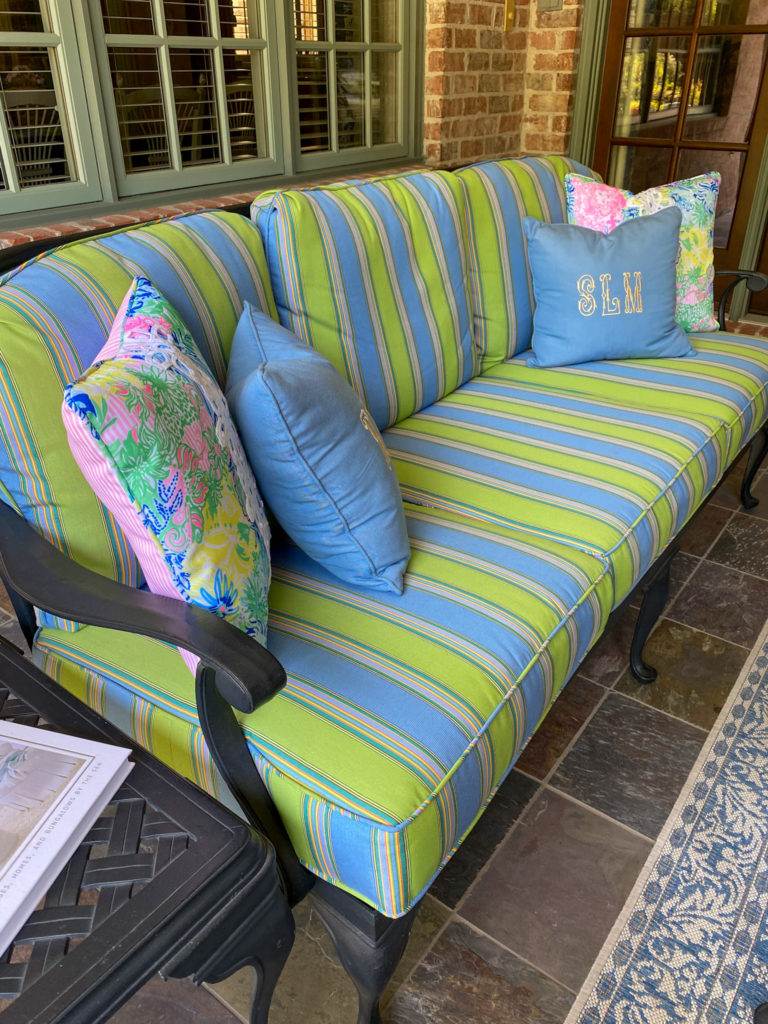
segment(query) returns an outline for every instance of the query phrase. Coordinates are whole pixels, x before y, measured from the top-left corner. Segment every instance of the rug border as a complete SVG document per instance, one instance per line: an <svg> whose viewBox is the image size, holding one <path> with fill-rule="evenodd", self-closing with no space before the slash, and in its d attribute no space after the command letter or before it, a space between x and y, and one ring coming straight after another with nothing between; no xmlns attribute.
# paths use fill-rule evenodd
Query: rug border
<svg viewBox="0 0 768 1024"><path fill-rule="evenodd" d="M768 621L767 621L749 653L728 697L710 731L682 789L664 825L655 842L621 911L596 957L590 970L581 987L563 1024L577 1024L612 951L615 947L643 891L665 845L684 808L715 743L719 740L722 729L741 693L744 685L761 651L768 641Z"/></svg>

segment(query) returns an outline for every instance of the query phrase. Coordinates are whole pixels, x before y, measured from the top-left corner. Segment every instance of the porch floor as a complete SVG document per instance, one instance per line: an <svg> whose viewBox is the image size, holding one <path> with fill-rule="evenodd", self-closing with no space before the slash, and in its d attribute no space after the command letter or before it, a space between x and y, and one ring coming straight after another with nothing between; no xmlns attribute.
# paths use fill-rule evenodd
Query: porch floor
<svg viewBox="0 0 768 1024"><path fill-rule="evenodd" d="M768 605L768 474L762 473L754 489L762 503L750 514L739 510L738 491L742 466L735 467L687 536L674 562L672 597L648 644L647 657L661 672L653 687L638 686L629 677L626 653L638 607L630 607L604 636L564 692L480 822L424 901L404 960L387 994L383 1018L391 1024L529 1024L561 1024L675 801L700 748L763 625ZM353 990L315 913L303 906L297 912L297 942L274 998L270 1024L347 1024L355 1019ZM115 1024L170 1024L184 1017L188 1024L228 1024L247 1020L252 975L244 971L208 992L185 982L151 982L116 1015ZM17 628L7 612L0 611L0 632L19 643Z"/></svg>

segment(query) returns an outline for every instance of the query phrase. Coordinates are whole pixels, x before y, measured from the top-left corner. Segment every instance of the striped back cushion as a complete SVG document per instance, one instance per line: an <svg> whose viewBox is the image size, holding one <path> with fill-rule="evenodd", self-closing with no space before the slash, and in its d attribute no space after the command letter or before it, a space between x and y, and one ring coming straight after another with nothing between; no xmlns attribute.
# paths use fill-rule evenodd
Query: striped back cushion
<svg viewBox="0 0 768 1024"><path fill-rule="evenodd" d="M118 308L135 274L148 275L182 316L214 371L224 381L229 346L245 299L274 314L263 249L258 232L247 218L231 213L215 212L187 216L62 246L0 278L0 491L39 531L75 560L102 574L131 585L139 583L139 568L125 537L85 482L70 452L60 413L64 387L86 369L105 343Z"/></svg>
<svg viewBox="0 0 768 1024"><path fill-rule="evenodd" d="M475 342L483 371L529 347L531 343L533 294L526 256L522 222L526 215L557 223L566 220L564 176L571 171L591 176L589 169L572 160L557 156L521 158L482 163L457 170L456 175L466 187L469 231L469 263L475 319Z"/></svg>
<svg viewBox="0 0 768 1024"><path fill-rule="evenodd" d="M276 192L256 198L251 213L263 236L280 322L324 355L349 380L381 429L390 426L453 391L475 372L466 255L466 212L462 187L454 176L446 172L420 172L320 188Z"/></svg>

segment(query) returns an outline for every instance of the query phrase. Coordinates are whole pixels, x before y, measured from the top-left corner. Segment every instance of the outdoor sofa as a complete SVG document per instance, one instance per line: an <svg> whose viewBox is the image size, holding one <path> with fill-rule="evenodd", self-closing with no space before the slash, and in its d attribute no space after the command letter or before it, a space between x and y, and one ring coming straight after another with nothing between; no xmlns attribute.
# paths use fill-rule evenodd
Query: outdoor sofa
<svg viewBox="0 0 768 1024"><path fill-rule="evenodd" d="M533 304L521 224L524 215L562 222L566 172L590 173L569 159L529 158L258 197L250 219L232 212L201 213L76 241L43 254L8 274L0 285L0 568L35 659L52 678L202 788L236 808L274 842L291 904L311 892L360 995L360 1024L378 1020L378 1000L403 950L418 902L482 813L557 696L606 627L610 615L641 585L645 592L631 651L632 672L645 683L656 676L641 656L644 643L664 604L674 542L745 446L751 445L743 500L766 450L768 341L722 332L693 336L694 358L591 363L553 370L527 366ZM259 306L320 348L356 388L381 431L402 490L412 554L402 595L344 585L280 535L273 541L268 650L207 611L148 593L126 540L85 482L71 456L60 415L63 390L101 349L131 278L148 276L180 312L222 383L229 347L245 299ZM264 1020L275 978L267 970L254 1020ZM182 661L176 644L201 657L196 682ZM767 284L759 275L737 272L733 278L756 290Z"/></svg>

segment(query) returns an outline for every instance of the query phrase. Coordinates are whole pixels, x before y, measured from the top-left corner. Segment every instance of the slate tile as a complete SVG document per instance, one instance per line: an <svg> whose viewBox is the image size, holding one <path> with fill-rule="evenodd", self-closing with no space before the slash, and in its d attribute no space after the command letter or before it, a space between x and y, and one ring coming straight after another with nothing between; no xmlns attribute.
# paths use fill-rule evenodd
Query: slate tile
<svg viewBox="0 0 768 1024"><path fill-rule="evenodd" d="M746 649L684 625L663 619L648 641L645 650L645 658L659 673L657 680L651 685L638 684L627 670L616 684L615 690L629 695L647 704L708 730L714 723L741 670L748 653Z"/></svg>
<svg viewBox="0 0 768 1024"><path fill-rule="evenodd" d="M455 907L524 809L538 788L536 783L513 769L473 829L433 883L430 890L431 894L447 906Z"/></svg>
<svg viewBox="0 0 768 1024"><path fill-rule="evenodd" d="M489 866L462 906L461 915L543 972L574 991L580 987L653 845L647 840L548 789L530 808L496 853Z"/></svg>
<svg viewBox="0 0 768 1024"><path fill-rule="evenodd" d="M357 1018L357 993L339 961L330 937L308 898L293 910L296 923L296 939L293 949L276 988L270 1014L270 1024L348 1024ZM422 957L449 916L449 910L427 895L421 903L406 950L382 1002L386 1002ZM244 969L211 987L237 1018L248 1024L254 981L253 971Z"/></svg>
<svg viewBox="0 0 768 1024"><path fill-rule="evenodd" d="M579 674L594 682L610 687L621 674L628 663L630 645L637 616L637 609L625 605L612 619L603 635L579 667Z"/></svg>
<svg viewBox="0 0 768 1024"><path fill-rule="evenodd" d="M704 556L715 541L733 514L732 510L708 503L696 514L696 518L681 534L678 541L680 551L689 555Z"/></svg>
<svg viewBox="0 0 768 1024"><path fill-rule="evenodd" d="M751 648L763 627L768 607L768 582L716 563L705 560L698 567L680 594L667 608L666 615L670 618L731 642Z"/></svg>
<svg viewBox="0 0 768 1024"><path fill-rule="evenodd" d="M551 779L549 784L649 837L655 837L665 822L706 737L705 732L619 694L610 693Z"/></svg>
<svg viewBox="0 0 768 1024"><path fill-rule="evenodd" d="M688 581L700 562L700 557L679 551L673 558L670 571L670 579L668 605L674 600ZM630 598L630 605L638 610L647 587L640 587Z"/></svg>
<svg viewBox="0 0 768 1024"><path fill-rule="evenodd" d="M157 975L134 995L110 1020L110 1024L178 1024L182 1020L187 1024L236 1024L237 1018L209 992L186 979L171 979L164 981Z"/></svg>
<svg viewBox="0 0 768 1024"><path fill-rule="evenodd" d="M768 578L768 520L760 519L737 512L720 535L717 542L707 556L708 560L764 578Z"/></svg>
<svg viewBox="0 0 768 1024"><path fill-rule="evenodd" d="M516 767L541 780L549 773L605 693L604 688L577 674L568 682L518 760Z"/></svg>
<svg viewBox="0 0 768 1024"><path fill-rule="evenodd" d="M394 996L387 1013L388 1024L535 1024L561 1024L569 1010L574 995L487 937L475 931L460 919L451 923L405 985Z"/></svg>

